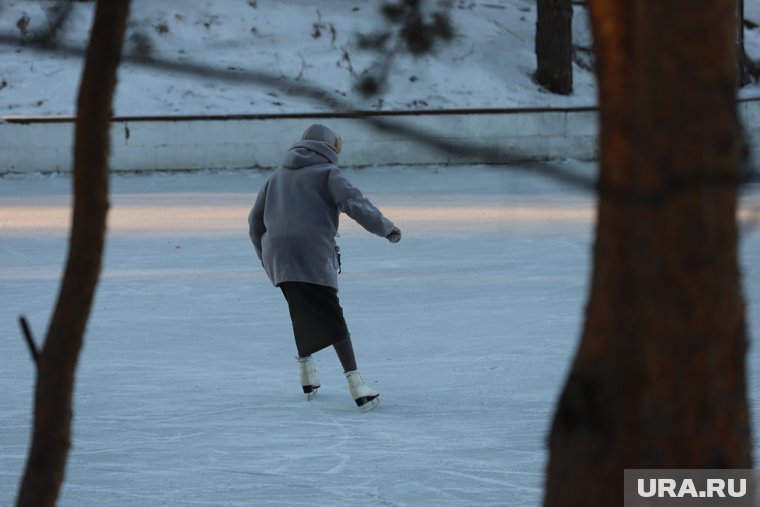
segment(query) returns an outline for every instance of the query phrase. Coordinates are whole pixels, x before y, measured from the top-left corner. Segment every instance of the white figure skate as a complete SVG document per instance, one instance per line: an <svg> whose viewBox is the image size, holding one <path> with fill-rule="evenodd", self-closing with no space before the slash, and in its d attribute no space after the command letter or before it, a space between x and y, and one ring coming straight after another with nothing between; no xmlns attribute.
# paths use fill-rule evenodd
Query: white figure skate
<svg viewBox="0 0 760 507"><path fill-rule="evenodd" d="M365 384L359 372L357 371L350 371L345 374L347 379L351 395L361 412L365 412L370 410L379 404L379 393Z"/></svg>
<svg viewBox="0 0 760 507"><path fill-rule="evenodd" d="M307 400L313 399L317 392L317 390L320 386L320 382L318 377L313 359L311 356L297 358L300 368L300 381Z"/></svg>

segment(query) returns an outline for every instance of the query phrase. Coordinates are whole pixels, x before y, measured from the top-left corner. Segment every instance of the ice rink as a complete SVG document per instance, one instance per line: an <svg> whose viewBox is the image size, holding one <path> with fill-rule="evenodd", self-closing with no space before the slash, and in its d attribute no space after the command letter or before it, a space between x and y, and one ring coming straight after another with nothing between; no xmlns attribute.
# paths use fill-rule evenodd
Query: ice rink
<svg viewBox="0 0 760 507"><path fill-rule="evenodd" d="M329 349L315 355L322 386L316 399L307 403L301 391L287 307L279 291L269 285L247 236L247 214L268 172L243 171L113 176L106 258L78 369L73 441L60 507L257 506L535 506L541 503L548 427L580 333L590 268L595 199L548 180L505 167L466 166L439 168L382 167L346 171L349 178L403 230L403 240L395 245L368 233L343 216L340 241L343 265L340 295L363 376L381 395L381 406L365 415L356 410L335 354ZM29 442L35 372L16 320L21 313L29 319L38 342L43 340L66 256L70 197L69 177L30 175L0 178L0 505L13 505ZM760 334L760 193L756 186L742 198L744 288L752 343L748 357L756 459L760 454L760 353L755 343ZM565 168L589 173L591 166L567 160Z"/></svg>

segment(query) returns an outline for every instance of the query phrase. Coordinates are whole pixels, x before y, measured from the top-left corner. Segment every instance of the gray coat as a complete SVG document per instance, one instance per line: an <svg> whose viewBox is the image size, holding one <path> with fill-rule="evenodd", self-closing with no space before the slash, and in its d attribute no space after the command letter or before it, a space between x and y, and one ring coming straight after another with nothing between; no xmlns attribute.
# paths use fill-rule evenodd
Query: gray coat
<svg viewBox="0 0 760 507"><path fill-rule="evenodd" d="M250 238L270 280L276 286L283 282L305 282L337 288L338 250L335 240L339 223L339 213L344 212L371 233L384 237L390 233L394 226L358 189L352 186L337 167L337 154L326 144L316 141L301 141L290 148L282 164L264 184L248 217Z"/></svg>

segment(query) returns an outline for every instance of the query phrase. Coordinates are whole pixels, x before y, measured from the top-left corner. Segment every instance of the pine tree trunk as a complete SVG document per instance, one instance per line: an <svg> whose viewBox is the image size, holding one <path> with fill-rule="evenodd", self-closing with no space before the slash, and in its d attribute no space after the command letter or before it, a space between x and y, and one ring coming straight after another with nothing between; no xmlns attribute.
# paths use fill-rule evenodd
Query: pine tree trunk
<svg viewBox="0 0 760 507"><path fill-rule="evenodd" d="M17 501L19 507L54 506L63 482L71 437L72 399L76 367L85 329L101 268L101 260L104 247L108 201L108 174L109 132L112 100L130 0L99 0L97 5L78 98L73 168L74 206L68 259L56 306L39 360L35 399L34 423L31 447Z"/></svg>
<svg viewBox="0 0 760 507"><path fill-rule="evenodd" d="M537 7L538 14L537 19L535 42L535 47L537 62L536 81L548 90L554 93L567 95L573 92L572 56L573 52L572 39L572 19L573 13L571 0L537 0Z"/></svg>
<svg viewBox="0 0 760 507"><path fill-rule="evenodd" d="M580 345L557 407L550 436L545 506L622 506L624 468L752 468L751 445L746 394L745 356L748 340L738 261L736 213L738 171L743 146L736 108L736 0L590 0L601 108L600 192L590 296Z"/></svg>

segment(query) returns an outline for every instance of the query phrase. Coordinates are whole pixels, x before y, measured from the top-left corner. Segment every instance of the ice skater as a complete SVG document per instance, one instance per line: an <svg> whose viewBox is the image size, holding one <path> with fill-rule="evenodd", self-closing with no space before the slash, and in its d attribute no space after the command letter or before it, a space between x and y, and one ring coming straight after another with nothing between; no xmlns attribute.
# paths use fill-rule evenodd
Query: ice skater
<svg viewBox="0 0 760 507"><path fill-rule="evenodd" d="M336 165L342 146L341 137L325 126L316 124L308 127L299 141L289 149L282 163L264 184L248 217L250 239L272 285L280 288L288 304L297 349L301 386L310 401L320 386L312 354L331 345L336 352L347 379L351 396L361 411L369 410L379 403L379 393L365 384L358 370L351 339L338 298L338 274L341 268L339 248L336 243L340 212L345 213L368 231L396 243L401 239L401 231L378 210L356 187L352 186Z"/></svg>

